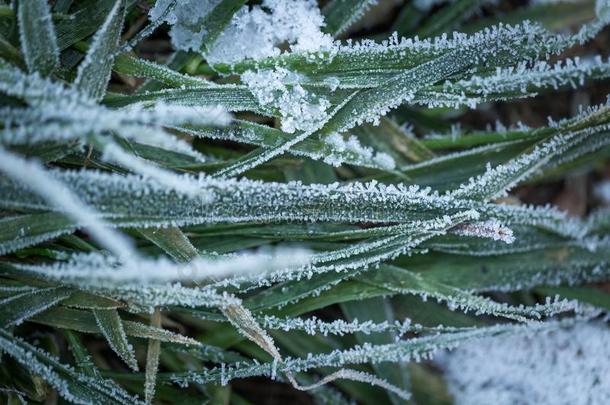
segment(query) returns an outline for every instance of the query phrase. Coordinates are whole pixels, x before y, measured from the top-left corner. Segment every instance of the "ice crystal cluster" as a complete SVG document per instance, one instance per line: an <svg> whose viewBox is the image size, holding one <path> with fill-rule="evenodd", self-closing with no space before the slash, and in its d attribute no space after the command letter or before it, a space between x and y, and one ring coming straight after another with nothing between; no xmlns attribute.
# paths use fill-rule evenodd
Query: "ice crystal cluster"
<svg viewBox="0 0 610 405"><path fill-rule="evenodd" d="M332 36L322 33L320 29L325 23L315 0L264 0L260 5L250 6L244 5L236 11L226 26L207 50L206 58L212 64L223 63L231 64L247 59L259 59L280 55L280 45L289 43L291 50L298 52L313 51L332 46L333 40ZM163 0L156 3L150 12L150 19L165 21L171 25L170 35L172 39L172 43L176 49L200 51L204 46L204 38L208 34L202 21L222 2L218 0L191 0L185 1Z"/></svg>
<svg viewBox="0 0 610 405"><path fill-rule="evenodd" d="M327 111L331 105L325 97L318 97L310 93L299 84L298 77L291 77L296 74L282 68L278 68L274 70L247 71L241 77L256 98L258 103L278 110L281 116L281 129L288 134L297 131L312 131L319 127L327 117Z"/></svg>
<svg viewBox="0 0 610 405"><path fill-rule="evenodd" d="M494 1L248 0L68 1L0 1L0 395L8 403L67 402L88 404L181 403L266 403L274 391L289 399L302 394L321 404L484 403L610 403L607 314L610 304L606 283L610 280L610 220L607 160L610 149L610 102L604 92L610 73L607 44L610 7L608 0L503 2Z"/></svg>

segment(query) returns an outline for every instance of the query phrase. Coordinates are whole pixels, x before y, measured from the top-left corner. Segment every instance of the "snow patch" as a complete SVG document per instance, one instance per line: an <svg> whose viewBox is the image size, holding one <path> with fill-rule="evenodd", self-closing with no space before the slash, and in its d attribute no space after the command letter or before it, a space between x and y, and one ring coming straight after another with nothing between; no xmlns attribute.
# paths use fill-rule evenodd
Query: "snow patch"
<svg viewBox="0 0 610 405"><path fill-rule="evenodd" d="M493 404L498 405L511 404L599 404L610 403L610 329L604 323L582 323L570 329L561 329L533 336L525 334L489 337L468 343L438 357L437 362L444 368L450 391L454 396L456 404Z"/></svg>

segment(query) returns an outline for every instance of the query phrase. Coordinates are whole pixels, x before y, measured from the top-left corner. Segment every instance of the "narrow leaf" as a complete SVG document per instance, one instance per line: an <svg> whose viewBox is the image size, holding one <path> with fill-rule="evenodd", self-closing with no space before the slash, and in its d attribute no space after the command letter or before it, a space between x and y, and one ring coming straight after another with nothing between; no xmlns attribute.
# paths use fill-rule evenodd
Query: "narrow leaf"
<svg viewBox="0 0 610 405"><path fill-rule="evenodd" d="M73 330L85 333L99 333L100 331L94 315L89 311L68 308L59 306L52 308L31 318L30 321L63 329ZM153 327L139 322L127 321L123 321L124 330L126 335L138 338L158 340L162 342L174 343L182 345L197 346L201 344L195 340L168 330Z"/></svg>
<svg viewBox="0 0 610 405"><path fill-rule="evenodd" d="M122 321L118 313L115 309L103 310L94 309L93 311L98 326L101 332L106 339L113 351L131 368L135 371L138 371L138 366L133 349L126 336Z"/></svg>
<svg viewBox="0 0 610 405"><path fill-rule="evenodd" d="M164 228L141 228L137 231L142 234L145 238L151 241L178 262L187 262L200 256L196 249L191 243L183 232L178 227L166 227Z"/></svg>
<svg viewBox="0 0 610 405"><path fill-rule="evenodd" d="M0 350L12 357L23 367L42 378L55 388L60 396L73 403L85 403L124 404L143 404L137 398L130 395L119 386L110 380L99 378L93 378L78 372L70 366L60 363L58 359L46 352L33 346L17 337L13 336L4 330L0 328Z"/></svg>
<svg viewBox="0 0 610 405"><path fill-rule="evenodd" d="M17 18L18 16L21 45L23 53L28 69L31 73L38 72L45 77L49 75L59 66L59 53L54 26L52 21L50 8L47 0L23 0L18 2Z"/></svg>
<svg viewBox="0 0 610 405"><path fill-rule="evenodd" d="M98 100L102 99L106 91L107 84L110 77L112 68L114 61L114 53L118 45L125 15L125 0L116 0L104 23L94 37L90 48L85 58L79 66L75 83L76 86L93 99Z"/></svg>
<svg viewBox="0 0 610 405"><path fill-rule="evenodd" d="M325 30L331 34L336 36L344 32L352 25L360 19L371 6L378 2L375 0L332 0L327 2L322 11L326 23Z"/></svg>
<svg viewBox="0 0 610 405"><path fill-rule="evenodd" d="M81 343L79 336L77 333L67 330L63 332L71 352L75 359L77 363L77 368L87 375L91 377L99 377L100 375L99 371L96 367L87 351L86 347Z"/></svg>
<svg viewBox="0 0 610 405"><path fill-rule="evenodd" d="M145 401L151 404L155 393L156 380L159 363L159 358L161 350L160 341L152 339L148 341L145 376ZM161 313L157 308L151 316L151 326L157 328L161 328Z"/></svg>
<svg viewBox="0 0 610 405"><path fill-rule="evenodd" d="M42 289L30 291L10 297L10 298L0 301L0 324L4 327L21 324L24 321L58 304L69 297L71 293L70 289L60 288L51 288L49 289Z"/></svg>

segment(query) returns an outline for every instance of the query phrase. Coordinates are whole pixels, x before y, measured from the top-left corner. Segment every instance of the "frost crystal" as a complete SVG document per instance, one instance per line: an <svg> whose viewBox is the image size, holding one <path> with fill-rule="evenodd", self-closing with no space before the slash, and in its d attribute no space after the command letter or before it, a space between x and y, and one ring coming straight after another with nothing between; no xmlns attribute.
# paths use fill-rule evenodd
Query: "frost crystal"
<svg viewBox="0 0 610 405"><path fill-rule="evenodd" d="M396 164L393 158L388 154L381 152L375 152L372 148L362 146L359 141L355 136L350 136L346 142L343 137L343 136L337 133L333 133L325 138L325 142L332 147L332 150L338 152L350 152L363 161L371 161L379 167L390 170L395 168ZM330 154L324 158L325 162L338 167L343 162L334 155Z"/></svg>
<svg viewBox="0 0 610 405"><path fill-rule="evenodd" d="M241 76L243 80L262 106L278 110L282 118L281 128L284 132L293 133L298 130L303 131L315 130L327 117L327 112L331 103L325 98L311 94L298 84L289 84L295 81L295 74L283 68L278 68L274 70L248 71Z"/></svg>
<svg viewBox="0 0 610 405"><path fill-rule="evenodd" d="M493 219L488 221L479 223L474 223L459 225L454 231L455 234L466 236L470 236L488 238L498 241L502 241L508 244L513 243L515 239L512 230L504 226L498 221Z"/></svg>

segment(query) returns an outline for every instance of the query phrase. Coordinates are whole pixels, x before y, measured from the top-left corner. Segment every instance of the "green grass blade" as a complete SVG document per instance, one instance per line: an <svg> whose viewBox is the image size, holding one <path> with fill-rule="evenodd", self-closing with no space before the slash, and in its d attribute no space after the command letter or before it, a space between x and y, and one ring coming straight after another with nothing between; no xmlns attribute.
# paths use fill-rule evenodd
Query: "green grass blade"
<svg viewBox="0 0 610 405"><path fill-rule="evenodd" d="M206 31L202 44L202 50L204 54L210 49L218 37L231 20L234 15L246 2L246 0L221 0L206 16L202 25Z"/></svg>
<svg viewBox="0 0 610 405"><path fill-rule="evenodd" d="M445 32L451 32L457 28L463 21L470 16L485 2L481 0L458 0L451 3L437 12L428 17L417 30L417 34L423 38L439 35Z"/></svg>
<svg viewBox="0 0 610 405"><path fill-rule="evenodd" d="M19 363L23 367L38 375L46 381L57 390L60 396L72 402L83 403L130 404L142 404L137 398L131 396L112 381L104 379L95 379L79 373L69 366L61 363L48 353L29 344L18 338L11 335L4 330L0 330L0 348Z"/></svg>
<svg viewBox="0 0 610 405"><path fill-rule="evenodd" d="M72 330L84 333L101 333L95 317L90 311L86 311L64 307L54 307L47 311L30 318L30 321L63 329ZM129 321L122 321L124 329L126 335L138 338L157 340L168 343L174 343L182 345L197 346L200 344L195 340L168 330L153 327L139 322Z"/></svg>
<svg viewBox="0 0 610 405"><path fill-rule="evenodd" d="M42 213L38 214L31 214L4 218L0 219L0 255L8 254L20 249L40 243L59 236L73 232L75 228L70 220L61 214L53 213Z"/></svg>
<svg viewBox="0 0 610 405"><path fill-rule="evenodd" d="M45 77L49 75L59 66L59 52L54 28L48 3L46 0L19 1L18 4L17 14L19 22L20 37L22 50L28 69L31 73L38 72Z"/></svg>
<svg viewBox="0 0 610 405"><path fill-rule="evenodd" d="M129 367L135 371L138 371L138 366L133 349L126 336L122 321L118 313L115 309L110 309L106 310L93 310L94 315L98 326L102 334L106 339L112 349Z"/></svg>
<svg viewBox="0 0 610 405"><path fill-rule="evenodd" d="M115 0L86 0L80 3L70 18L59 21L56 25L56 29L59 49L63 51L79 41L95 33L102 24L115 3Z"/></svg>
<svg viewBox="0 0 610 405"><path fill-rule="evenodd" d="M352 25L361 18L370 7L376 3L376 1L368 0L356 0L352 1L348 0L331 0L325 4L322 10L326 22L325 31L335 36L337 36L344 32Z"/></svg>
<svg viewBox="0 0 610 405"><path fill-rule="evenodd" d="M145 401L151 404L155 393L156 380L159 363L159 358L161 351L161 346L159 341L150 339L148 343L146 362L145 379ZM157 309L151 316L151 326L157 328L161 328L161 312Z"/></svg>
<svg viewBox="0 0 610 405"><path fill-rule="evenodd" d="M79 66L75 83L77 87L93 99L98 100L102 99L106 91L107 84L110 77L114 59L114 54L119 43L126 7L125 0L116 0L104 23L94 37L90 48L85 58Z"/></svg>
<svg viewBox="0 0 610 405"><path fill-rule="evenodd" d="M48 289L39 289L23 293L0 301L0 323L4 328L12 325L18 325L32 317L60 303L69 297L71 293L70 289L60 288L50 288Z"/></svg>
<svg viewBox="0 0 610 405"><path fill-rule="evenodd" d="M178 227L168 227L164 228L142 228L138 229L138 232L147 239L151 241L178 262L187 262L199 256L199 254L196 249L191 243L184 233Z"/></svg>
<svg viewBox="0 0 610 405"><path fill-rule="evenodd" d="M70 351L75 358L78 365L78 369L90 377L100 377L100 373L93 362L86 348L82 343L77 333L68 330L64 330L63 333L66 338Z"/></svg>

